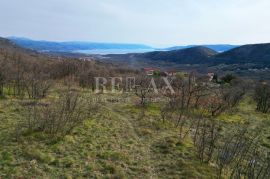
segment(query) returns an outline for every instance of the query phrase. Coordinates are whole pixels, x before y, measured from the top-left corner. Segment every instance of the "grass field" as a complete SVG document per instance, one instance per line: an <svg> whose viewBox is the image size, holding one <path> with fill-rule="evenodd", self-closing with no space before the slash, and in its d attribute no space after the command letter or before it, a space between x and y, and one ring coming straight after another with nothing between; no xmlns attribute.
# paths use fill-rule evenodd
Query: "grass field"
<svg viewBox="0 0 270 179"><path fill-rule="evenodd" d="M99 108L96 113L74 129L72 133L59 140L53 140L44 134L39 132L29 133L26 132L17 139L16 134L16 129L23 116L23 111L20 105L20 100L16 99L7 98L0 100L0 178L189 178L216 178L215 166L201 163L196 155L196 151L190 138L186 138L185 141L180 142L178 138L179 132L175 125L169 122L165 122L161 121L159 113L159 106L156 104L147 105L143 119L140 108L135 105L133 99L125 103L121 102L117 103L103 102L99 104ZM270 148L270 116L256 112L254 104L250 98L246 98L235 111L219 116L220 120L230 126L238 123L265 124L264 131L262 131L264 137L263 144L266 148Z"/></svg>

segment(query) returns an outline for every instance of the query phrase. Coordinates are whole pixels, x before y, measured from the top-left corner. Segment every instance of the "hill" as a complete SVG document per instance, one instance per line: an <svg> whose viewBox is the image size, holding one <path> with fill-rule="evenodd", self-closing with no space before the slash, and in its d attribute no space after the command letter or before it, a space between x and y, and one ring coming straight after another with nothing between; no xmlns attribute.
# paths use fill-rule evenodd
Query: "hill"
<svg viewBox="0 0 270 179"><path fill-rule="evenodd" d="M0 37L0 48L2 49L9 50L13 50L19 52L31 53L35 53L34 51L27 49L25 49L15 44L15 43L8 39Z"/></svg>
<svg viewBox="0 0 270 179"><path fill-rule="evenodd" d="M0 36L0 48L4 48L10 46L10 47L15 45L11 43L8 39L2 38Z"/></svg>
<svg viewBox="0 0 270 179"><path fill-rule="evenodd" d="M53 59L48 56L38 53L46 58L31 57L28 53L17 53L25 50L18 47L8 40L0 39L0 47L0 82L0 178L198 178L202 179L215 178L225 178L233 175L237 172L240 178L247 178L256 174L257 178L269 178L269 160L266 155L270 148L270 132L269 114L260 113L253 98L253 92L252 85L247 85L239 79L233 82L222 85L210 82L188 80L182 75L177 77L176 83L170 82L177 92L172 95L164 95L162 86L158 85L159 94L149 90L148 82L150 78L145 78L134 72L123 69L117 69L107 65L97 64L93 61L59 58ZM139 80L134 85L139 93L132 90L118 93L110 92L115 86L107 88L109 93L93 93L96 88L94 78L100 76L108 79L114 76L134 76ZM176 51L139 54L128 54L132 56L159 57L166 58L171 55L182 63L188 58L192 61L203 59L207 60L217 53L204 47L194 47L188 49ZM257 165L260 161L259 167L250 167L251 162ZM234 154L229 156L230 162L227 162L226 154Z"/></svg>
<svg viewBox="0 0 270 179"><path fill-rule="evenodd" d="M145 53L137 54L117 55L111 55L109 56L114 58L135 59L133 58L138 59L141 61L149 61L160 62L164 63L165 62L181 64L199 64L204 63L211 57L217 54L217 52L208 48L199 46L200 47L193 47L185 49L169 51L157 51Z"/></svg>
<svg viewBox="0 0 270 179"><path fill-rule="evenodd" d="M223 62L228 63L253 63L257 64L258 63L269 64L270 62L270 43L266 43L264 44L259 44L245 45L228 51L217 55L216 56L214 59L215 60L219 63Z"/></svg>
<svg viewBox="0 0 270 179"><path fill-rule="evenodd" d="M245 63L262 64L269 65L270 59L270 43L266 43L264 44L257 44L245 45L231 49L231 50L221 53L217 53L217 52L209 48L202 46L198 46L192 47L185 49L166 51L159 51L140 54L133 55L137 58L142 58L147 60L162 61L173 62L179 64L224 64L222 63L229 64L240 64Z"/></svg>
<svg viewBox="0 0 270 179"><path fill-rule="evenodd" d="M267 44L262 44L244 45L230 50L222 53L219 53L209 48L202 46L197 46L184 49L165 51L157 51L137 54L115 55L109 55L105 56L116 61L119 59L119 61L132 61L132 63L137 62L145 62L150 63L155 62L155 64L160 63L164 64L168 63L181 64L206 64L210 65L229 64L245 64L249 63L257 65L270 65L270 43L265 43Z"/></svg>
<svg viewBox="0 0 270 179"><path fill-rule="evenodd" d="M224 52L230 50L237 47L240 47L236 45L222 44L219 44L215 45L200 45L203 46L218 52ZM166 50L170 50L168 51L175 50L185 49L187 48L196 47L199 45L190 45L186 46L176 46L164 49Z"/></svg>
<svg viewBox="0 0 270 179"><path fill-rule="evenodd" d="M29 63L25 61L32 60L34 60L35 61L39 59L48 60L51 58L47 55L37 52L37 51L25 48L19 46L15 43L8 39L0 37L0 61L1 63L1 59L5 59L7 62L7 63L16 56L20 56L20 58L27 63ZM55 60L55 57L54 58Z"/></svg>

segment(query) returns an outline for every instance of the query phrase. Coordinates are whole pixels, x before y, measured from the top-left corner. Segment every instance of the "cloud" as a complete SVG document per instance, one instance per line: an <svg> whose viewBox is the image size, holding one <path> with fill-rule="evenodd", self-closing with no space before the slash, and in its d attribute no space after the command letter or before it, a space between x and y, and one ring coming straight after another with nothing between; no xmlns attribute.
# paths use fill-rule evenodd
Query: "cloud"
<svg viewBox="0 0 270 179"><path fill-rule="evenodd" d="M134 1L118 0L46 0L30 0L26 1L10 0L2 0L0 8L0 19L1 23L0 36L8 36L12 35L28 37L36 39L42 39L63 41L70 40L105 41L112 42L129 42L144 43L155 45L192 44L219 43L227 43L242 44L247 43L270 42L270 37L269 31L270 27L268 21L270 17L270 2L267 0L222 0L218 1L210 0L198 0L194 1L188 0L138 0Z"/></svg>

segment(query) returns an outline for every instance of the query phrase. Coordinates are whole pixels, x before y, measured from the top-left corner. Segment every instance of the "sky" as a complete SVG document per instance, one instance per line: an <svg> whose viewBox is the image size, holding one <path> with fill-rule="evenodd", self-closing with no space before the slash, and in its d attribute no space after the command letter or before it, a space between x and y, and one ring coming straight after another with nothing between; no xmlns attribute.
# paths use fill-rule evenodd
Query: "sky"
<svg viewBox="0 0 270 179"><path fill-rule="evenodd" d="M158 47L173 45L214 44L240 44L263 43L270 42L270 0L23 0L0 0L0 36L5 37L12 36L25 37L38 40L63 41L81 41L104 42L133 43L137 43L146 44Z"/></svg>

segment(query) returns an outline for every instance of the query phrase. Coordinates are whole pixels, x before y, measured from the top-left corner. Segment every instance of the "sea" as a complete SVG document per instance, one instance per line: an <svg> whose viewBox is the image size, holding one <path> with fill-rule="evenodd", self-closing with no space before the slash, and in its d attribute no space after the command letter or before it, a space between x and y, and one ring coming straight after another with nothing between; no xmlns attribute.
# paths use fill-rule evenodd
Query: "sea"
<svg viewBox="0 0 270 179"><path fill-rule="evenodd" d="M155 51L155 49L151 49L147 48L149 49L101 49L85 50L78 50L73 52L77 53L90 54L92 55L97 54L101 55L114 54L120 54L137 53L141 53Z"/></svg>

